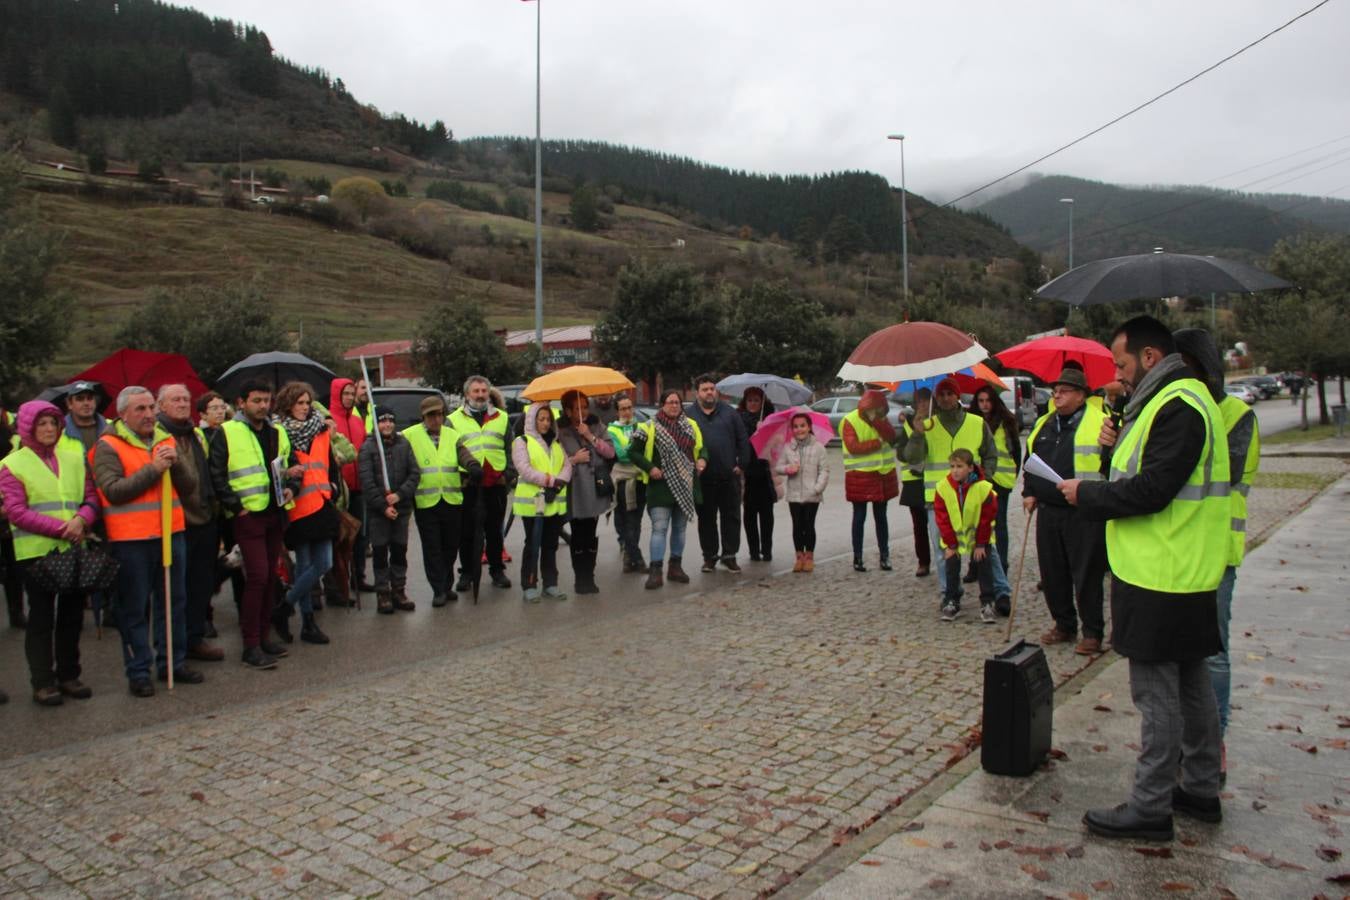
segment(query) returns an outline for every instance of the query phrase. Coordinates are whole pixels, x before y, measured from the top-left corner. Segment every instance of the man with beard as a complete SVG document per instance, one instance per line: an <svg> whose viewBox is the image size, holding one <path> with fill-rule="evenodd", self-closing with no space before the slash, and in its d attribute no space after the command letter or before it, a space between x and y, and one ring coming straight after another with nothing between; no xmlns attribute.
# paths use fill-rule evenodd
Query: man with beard
<svg viewBox="0 0 1350 900"><path fill-rule="evenodd" d="M451 414L448 425L454 430L482 469L481 481L463 485L462 517L460 528L460 576L455 586L456 593L468 591L472 585L471 574L481 563L473 557L476 521L481 516L489 573L493 586L506 590L513 585L505 573L503 557L503 524L506 516L509 473L509 421L506 411L493 406L490 398L492 387L486 376L471 375L463 385L463 404Z"/></svg>
<svg viewBox="0 0 1350 900"><path fill-rule="evenodd" d="M1218 713L1205 659L1221 650L1216 593L1230 556L1231 516L1228 450L1223 417L1206 386L1187 368L1167 327L1153 317L1139 316L1118 327L1111 344L1117 375L1129 396L1120 431L1107 418L1098 441L1111 449L1108 481L1065 480L1058 485L1062 495L1088 518L1106 520L1107 553L1112 574L1112 644L1128 660L1132 698L1141 716L1141 744L1130 799L1112 808L1089 809L1082 820L1090 832L1108 838L1171 841L1174 811L1210 823L1223 819L1219 797L1220 749Z"/></svg>
<svg viewBox="0 0 1350 900"><path fill-rule="evenodd" d="M740 545L742 480L752 456L745 422L734 408L719 399L715 380L709 373L696 378L697 401L690 415L701 431L708 462L701 476L702 499L697 509L699 539L704 560L702 572L712 572L720 558L723 565L733 572L741 572L736 556Z"/></svg>

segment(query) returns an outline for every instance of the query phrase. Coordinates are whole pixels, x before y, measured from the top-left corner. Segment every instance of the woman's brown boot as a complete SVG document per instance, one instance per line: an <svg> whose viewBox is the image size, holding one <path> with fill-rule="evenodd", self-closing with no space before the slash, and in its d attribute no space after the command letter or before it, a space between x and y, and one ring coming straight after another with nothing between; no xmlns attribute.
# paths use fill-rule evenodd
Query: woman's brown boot
<svg viewBox="0 0 1350 900"><path fill-rule="evenodd" d="M686 584L690 582L690 577L682 570L682 558L678 557L672 556L669 561L667 573L667 579L673 583L677 583Z"/></svg>
<svg viewBox="0 0 1350 900"><path fill-rule="evenodd" d="M792 570L795 574L804 571L804 559L805 555L803 551L797 551L796 553L794 566Z"/></svg>
<svg viewBox="0 0 1350 900"><path fill-rule="evenodd" d="M814 551L805 551L802 571L806 573L812 573L814 570Z"/></svg>
<svg viewBox="0 0 1350 900"><path fill-rule="evenodd" d="M662 574L662 565L658 562L651 563L649 574L644 586L647 589L656 589L662 587L664 582Z"/></svg>

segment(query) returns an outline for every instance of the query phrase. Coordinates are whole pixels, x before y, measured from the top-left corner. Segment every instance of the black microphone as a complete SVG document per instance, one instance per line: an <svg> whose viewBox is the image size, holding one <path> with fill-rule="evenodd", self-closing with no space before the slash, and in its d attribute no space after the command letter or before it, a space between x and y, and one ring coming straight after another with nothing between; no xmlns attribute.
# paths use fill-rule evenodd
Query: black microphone
<svg viewBox="0 0 1350 900"><path fill-rule="evenodd" d="M1115 402L1107 405L1107 412L1113 428L1118 432L1120 431L1123 419L1124 405L1120 401L1124 399L1123 396Z"/></svg>

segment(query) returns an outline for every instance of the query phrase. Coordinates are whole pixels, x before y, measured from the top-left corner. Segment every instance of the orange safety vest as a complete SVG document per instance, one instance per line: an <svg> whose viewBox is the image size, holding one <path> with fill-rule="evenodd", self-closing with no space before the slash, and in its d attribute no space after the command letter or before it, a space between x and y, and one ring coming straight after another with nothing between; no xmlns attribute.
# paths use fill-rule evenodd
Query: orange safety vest
<svg viewBox="0 0 1350 900"><path fill-rule="evenodd" d="M152 487L128 503L112 505L100 487L98 490L108 539L112 541L135 541L161 537L161 499L162 479L156 479ZM130 477L151 463L151 452L131 444L108 431L98 439L105 442L115 450L121 462L125 477ZM185 530L184 512L175 488L171 486L172 496L171 532L177 533Z"/></svg>
<svg viewBox="0 0 1350 900"><path fill-rule="evenodd" d="M298 447L293 448L296 458L304 470L301 487L294 500L293 506L287 510L288 521L293 522L317 512L325 500L331 498L332 490L328 468L331 440L330 431L324 430L312 440L308 454L300 451Z"/></svg>

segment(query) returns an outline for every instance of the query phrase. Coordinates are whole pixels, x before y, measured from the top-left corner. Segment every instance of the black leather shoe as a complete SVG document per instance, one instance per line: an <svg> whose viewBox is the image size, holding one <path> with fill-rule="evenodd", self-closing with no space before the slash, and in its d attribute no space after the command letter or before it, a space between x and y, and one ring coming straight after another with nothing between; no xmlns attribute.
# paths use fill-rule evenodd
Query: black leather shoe
<svg viewBox="0 0 1350 900"><path fill-rule="evenodd" d="M282 645L276 644L265 639L260 641L259 647L264 653L277 659L283 658L288 655L288 650Z"/></svg>
<svg viewBox="0 0 1350 900"><path fill-rule="evenodd" d="M472 588L472 582L467 576L461 575L454 588L455 592L460 593L469 592Z"/></svg>
<svg viewBox="0 0 1350 900"><path fill-rule="evenodd" d="M242 656L242 661L245 666L257 670L265 670L275 668L277 660L264 652L260 647L251 647L244 650Z"/></svg>
<svg viewBox="0 0 1350 900"><path fill-rule="evenodd" d="M1123 803L1113 808L1087 810L1082 820L1092 834L1109 839L1125 839L1155 841L1171 841L1174 837L1172 817L1145 818L1130 808L1128 803Z"/></svg>
<svg viewBox="0 0 1350 900"><path fill-rule="evenodd" d="M148 698L154 696L155 690L152 683L147 679L138 679L129 683L129 692L134 696L141 698Z"/></svg>
<svg viewBox="0 0 1350 900"><path fill-rule="evenodd" d="M889 572L893 570L893 568L888 557L884 557L880 559L879 566L880 570Z"/></svg>
<svg viewBox="0 0 1350 900"><path fill-rule="evenodd" d="M435 594L431 604L433 608L441 608L447 605L448 600L446 594Z"/></svg>
<svg viewBox="0 0 1350 900"><path fill-rule="evenodd" d="M971 565L962 579L963 583L968 584L976 582L978 579L978 574L976 569Z"/></svg>
<svg viewBox="0 0 1350 900"><path fill-rule="evenodd" d="M270 619L274 631L279 639L288 644L293 642L294 638L289 622L293 609L290 605L284 602L279 602L273 609Z"/></svg>
<svg viewBox="0 0 1350 900"><path fill-rule="evenodd" d="M499 571L491 574L491 581L494 586L500 589L508 589L512 587L512 582L504 573Z"/></svg>
<svg viewBox="0 0 1350 900"><path fill-rule="evenodd" d="M1178 787L1173 789L1172 798L1173 812L1203 822L1215 824L1222 822L1222 813L1221 802L1218 797L1206 798L1191 794Z"/></svg>
<svg viewBox="0 0 1350 900"><path fill-rule="evenodd" d="M179 683L190 684L199 684L205 681L203 673L193 669L188 668L185 666L174 671L174 678L175 684ZM167 672L160 672L157 679L165 683L168 679Z"/></svg>

